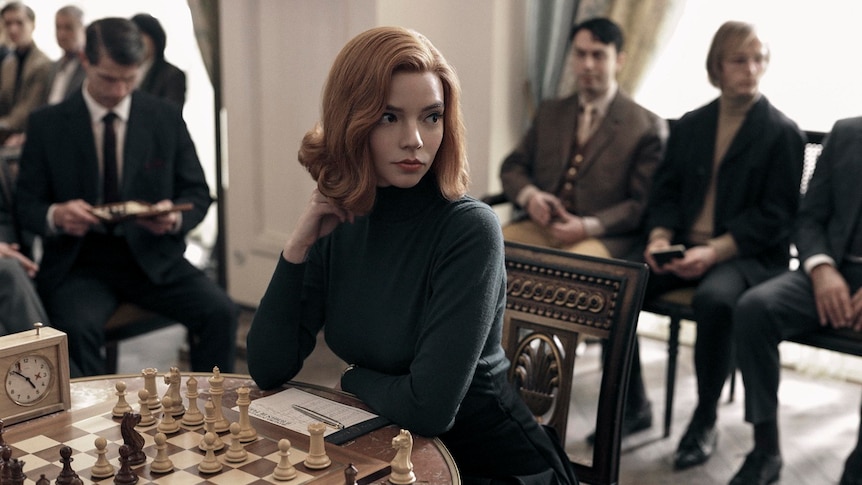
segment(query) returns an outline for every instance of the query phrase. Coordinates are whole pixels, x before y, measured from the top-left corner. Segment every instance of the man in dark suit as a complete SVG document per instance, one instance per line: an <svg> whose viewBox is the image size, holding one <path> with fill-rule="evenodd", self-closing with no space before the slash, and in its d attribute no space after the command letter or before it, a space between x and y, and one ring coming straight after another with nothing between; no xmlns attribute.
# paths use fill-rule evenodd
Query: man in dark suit
<svg viewBox="0 0 862 485"><path fill-rule="evenodd" d="M732 367L733 310L740 295L749 288L788 269L790 227L797 208L805 139L796 124L773 106L759 90L759 82L768 67L769 52L752 25L740 22L726 22L716 31L706 60L710 82L721 90L718 99L683 116L672 127L665 159L656 174L647 215L648 241L644 256L651 269L646 295L648 299L675 288L694 287L692 306L697 324L694 360L699 402L674 456L674 466L680 470L708 461L717 442L717 409L723 385ZM682 256L660 265L652 254L677 243L686 246Z"/></svg>
<svg viewBox="0 0 862 485"><path fill-rule="evenodd" d="M80 90L85 76L82 59L85 37L84 15L82 10L75 6L70 5L60 8L55 15L55 30L57 42L63 52L63 56L52 64L49 74L47 87L43 104L56 104L66 99Z"/></svg>
<svg viewBox="0 0 862 485"><path fill-rule="evenodd" d="M35 28L35 14L31 8L19 2L11 2L0 8L0 13L7 35L15 47L14 51L5 57L0 68L0 128L4 135L23 132L28 115L41 105L47 84L47 76L51 61L36 45L33 39L33 32Z"/></svg>
<svg viewBox="0 0 862 485"><path fill-rule="evenodd" d="M795 230L795 241L802 270L787 272L747 291L740 299L734 314L734 335L737 352L737 363L742 373L745 390L745 419L754 426L754 448L737 476L778 477L781 462L778 438L778 391L780 375L779 343L783 340L825 326L862 331L862 224L862 193L859 189L859 182L862 178L862 117L837 121L827 140L801 203ZM862 484L862 441L847 459L841 485Z"/></svg>
<svg viewBox="0 0 862 485"><path fill-rule="evenodd" d="M571 65L575 72L576 93L564 99L549 100L542 103L529 130L518 146L504 161L501 168L501 179L505 195L525 212L524 216L505 226L503 230L505 240L555 248L570 252L601 257L625 258L641 239L643 218L654 172L663 156L667 134L667 122L636 103L618 88L616 77L624 62L623 35L618 25L606 18L595 18L576 25L571 32ZM628 390L623 435L650 428L652 421L651 406L639 375L631 380L635 385Z"/></svg>
<svg viewBox="0 0 862 485"><path fill-rule="evenodd" d="M167 41L167 36L159 20L148 14L136 14L130 19L136 24L143 34L147 54L143 64L138 89L151 94L168 100L176 104L182 109L184 105L186 96L186 76L184 72L166 60L164 53Z"/></svg>
<svg viewBox="0 0 862 485"><path fill-rule="evenodd" d="M187 129L177 106L133 90L144 52L140 32L128 19L108 18L94 22L87 28L84 65L87 75L83 89L67 101L35 112L30 119L18 180L18 209L21 225L43 236L45 249L37 283L53 325L69 334L71 358L84 376L105 372L101 356L105 323L121 301L128 301L182 322L190 331L192 370L211 371L214 365L230 373L234 364L237 307L219 287L184 258L185 235L202 220L211 201L205 178ZM92 213L95 205L116 200L141 200L167 212L161 215L116 223L104 223ZM180 203L190 204L192 209L182 213L171 208Z"/></svg>

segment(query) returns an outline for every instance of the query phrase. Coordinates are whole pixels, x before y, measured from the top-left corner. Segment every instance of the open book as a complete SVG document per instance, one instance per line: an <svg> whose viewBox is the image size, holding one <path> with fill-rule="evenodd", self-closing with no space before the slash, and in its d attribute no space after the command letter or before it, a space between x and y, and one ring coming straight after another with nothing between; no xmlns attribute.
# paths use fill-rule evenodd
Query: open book
<svg viewBox="0 0 862 485"><path fill-rule="evenodd" d="M318 422L328 423L324 436L326 441L335 444L341 444L369 432L389 424L387 419L367 411L334 401L295 388L291 388L269 396L253 400L249 407L249 415L308 436L308 425Z"/></svg>
<svg viewBox="0 0 862 485"><path fill-rule="evenodd" d="M152 217L172 212L181 211L187 211L193 209L193 204L189 203L175 205L168 209L155 209L153 204L141 201L132 200L93 206L92 213L98 218L106 222L119 222L131 219Z"/></svg>

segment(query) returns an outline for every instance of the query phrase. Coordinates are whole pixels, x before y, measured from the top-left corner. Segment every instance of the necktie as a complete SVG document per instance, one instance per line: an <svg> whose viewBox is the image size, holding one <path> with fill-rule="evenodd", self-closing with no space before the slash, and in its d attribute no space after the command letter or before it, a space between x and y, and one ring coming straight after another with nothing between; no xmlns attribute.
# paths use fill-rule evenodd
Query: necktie
<svg viewBox="0 0 862 485"><path fill-rule="evenodd" d="M116 202L120 200L119 193L117 157L117 151L116 132L114 126L114 122L118 117L115 113L110 112L103 117L104 126L103 149L103 198L105 203Z"/></svg>
<svg viewBox="0 0 862 485"><path fill-rule="evenodd" d="M583 112L580 120L578 124L578 141L579 145L584 145L590 137L592 120L594 113L594 107L588 103L583 106Z"/></svg>

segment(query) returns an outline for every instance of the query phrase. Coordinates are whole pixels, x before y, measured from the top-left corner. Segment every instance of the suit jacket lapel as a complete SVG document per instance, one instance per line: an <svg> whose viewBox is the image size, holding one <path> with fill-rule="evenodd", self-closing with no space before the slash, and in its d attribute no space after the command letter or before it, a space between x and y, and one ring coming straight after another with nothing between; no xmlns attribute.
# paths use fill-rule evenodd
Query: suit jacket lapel
<svg viewBox="0 0 862 485"><path fill-rule="evenodd" d="M573 147L575 146L576 132L576 125L578 113L578 105L577 96L573 95L565 100L566 105L559 111L561 118L556 120L554 131L559 138L559 142L556 146L560 149L559 157L560 163L558 168L562 172L568 165L573 154Z"/></svg>
<svg viewBox="0 0 862 485"><path fill-rule="evenodd" d="M768 103L762 94L760 98L750 109L736 134L722 160L721 167L733 160L741 153L745 152L754 141L761 138L763 129L768 110Z"/></svg>
<svg viewBox="0 0 862 485"><path fill-rule="evenodd" d="M133 94L129 118L126 129L125 141L123 153L123 165L121 194L128 197L133 193L132 186L137 174L144 169L145 162L149 157L150 147L148 143L151 137L146 134L152 123L149 119L148 111L141 108L139 96Z"/></svg>
<svg viewBox="0 0 862 485"><path fill-rule="evenodd" d="M608 111L590 138L584 150L584 160L581 166L581 173L586 172L597 161L608 146L616 137L624 116L624 107L620 100L620 94L618 91L614 98L608 106Z"/></svg>

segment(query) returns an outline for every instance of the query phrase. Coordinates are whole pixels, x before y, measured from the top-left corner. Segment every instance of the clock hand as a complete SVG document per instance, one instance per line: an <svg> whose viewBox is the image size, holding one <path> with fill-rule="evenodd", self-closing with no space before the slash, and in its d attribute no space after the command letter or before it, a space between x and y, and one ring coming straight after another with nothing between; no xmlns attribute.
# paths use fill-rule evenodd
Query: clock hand
<svg viewBox="0 0 862 485"><path fill-rule="evenodd" d="M30 378L24 375L17 371L13 370L12 373L17 375L21 377L27 381L34 389L37 387L32 381Z"/></svg>

